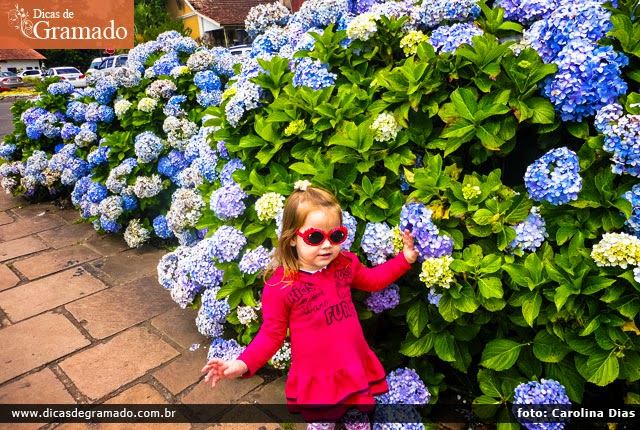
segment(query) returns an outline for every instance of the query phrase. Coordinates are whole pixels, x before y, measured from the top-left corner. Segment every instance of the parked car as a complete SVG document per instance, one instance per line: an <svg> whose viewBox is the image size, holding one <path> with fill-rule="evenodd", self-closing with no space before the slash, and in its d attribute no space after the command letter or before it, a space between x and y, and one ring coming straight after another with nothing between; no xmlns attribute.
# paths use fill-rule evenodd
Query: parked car
<svg viewBox="0 0 640 430"><path fill-rule="evenodd" d="M104 58L101 62L96 68L96 70L103 74L109 75L119 68L125 66L128 58L128 54L121 54L110 57Z"/></svg>
<svg viewBox="0 0 640 430"><path fill-rule="evenodd" d="M69 82L75 87L78 88L83 88L87 86L86 82L85 75L80 72L77 68L73 67L53 67L48 69L45 77L60 76L60 78Z"/></svg>
<svg viewBox="0 0 640 430"><path fill-rule="evenodd" d="M28 69L30 70L25 70L20 73L20 77L25 78L40 78L44 75L40 69Z"/></svg>
<svg viewBox="0 0 640 430"><path fill-rule="evenodd" d="M0 72L0 91L8 91L15 88L19 87L23 85L23 79L16 74L12 72L6 71L2 71L4 72Z"/></svg>
<svg viewBox="0 0 640 430"><path fill-rule="evenodd" d="M86 72L85 71L85 75L88 75L94 72L98 67L101 63L104 58L102 57L97 57L92 60L90 65Z"/></svg>
<svg viewBox="0 0 640 430"><path fill-rule="evenodd" d="M229 48L229 50L232 54L237 55L241 55L250 53L252 49L252 45L237 45Z"/></svg>

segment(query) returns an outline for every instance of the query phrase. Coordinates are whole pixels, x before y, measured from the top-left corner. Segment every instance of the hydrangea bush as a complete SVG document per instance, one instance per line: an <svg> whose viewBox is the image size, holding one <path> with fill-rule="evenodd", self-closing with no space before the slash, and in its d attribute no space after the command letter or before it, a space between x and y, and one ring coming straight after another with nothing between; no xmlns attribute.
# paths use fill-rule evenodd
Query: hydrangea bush
<svg viewBox="0 0 640 430"><path fill-rule="evenodd" d="M71 200L98 229L122 234L131 247L157 236L172 247L158 265L158 280L179 306L198 308L197 328L212 339L209 357L236 358L255 335L261 322L262 275L278 237L283 203L299 180L332 190L343 206L343 221L350 234L343 246L371 265L380 264L401 250L401 230L412 230L421 257L414 270L378 294L354 291L354 300L367 335L388 369L392 393L379 404L395 404L408 395L412 404L436 403L442 391L454 386L477 404L498 405L517 402L549 381L572 402L589 401L586 393L625 382L625 391L639 392L640 340L636 323L640 309L638 150L640 23L631 0L616 3L527 0L497 1L489 5L471 0L401 1L309 0L293 15L276 5L255 8L246 19L254 42L248 57L233 57L223 48L204 49L175 33L167 33L130 51L128 67L80 92L55 83L36 101L15 104L16 130L0 147L2 186L18 194L36 196L40 191L71 192ZM287 343L270 362L276 368L286 368L291 354ZM419 423L412 411L404 410L407 425Z"/></svg>

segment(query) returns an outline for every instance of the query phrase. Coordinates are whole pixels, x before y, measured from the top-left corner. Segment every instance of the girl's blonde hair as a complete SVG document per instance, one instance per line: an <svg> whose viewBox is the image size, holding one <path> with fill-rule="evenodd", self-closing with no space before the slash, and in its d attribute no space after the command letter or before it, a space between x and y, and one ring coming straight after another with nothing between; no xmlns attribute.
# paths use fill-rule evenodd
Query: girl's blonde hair
<svg viewBox="0 0 640 430"><path fill-rule="evenodd" d="M321 210L334 211L342 225L342 210L339 203L333 194L321 188L309 186L304 190L295 190L288 198L283 209L282 222L282 230L272 259L264 274L265 279L270 278L278 267L284 267L284 278L295 278L299 270L299 265L295 247L291 246L291 241L296 238L296 233L303 225L308 214L315 210Z"/></svg>

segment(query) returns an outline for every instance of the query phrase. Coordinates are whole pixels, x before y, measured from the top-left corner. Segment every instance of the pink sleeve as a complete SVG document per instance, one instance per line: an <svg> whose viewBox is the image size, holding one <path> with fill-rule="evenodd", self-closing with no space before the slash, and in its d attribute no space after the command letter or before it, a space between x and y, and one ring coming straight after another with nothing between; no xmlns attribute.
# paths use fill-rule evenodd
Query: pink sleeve
<svg viewBox="0 0 640 430"><path fill-rule="evenodd" d="M354 266L354 278L352 283L352 287L363 291L372 292L380 291L395 281L411 269L412 266L406 260L403 253L401 251L397 256L379 265L372 268L364 267L355 254L349 255Z"/></svg>
<svg viewBox="0 0 640 430"><path fill-rule="evenodd" d="M286 303L285 297L282 293L282 287L287 288L283 283L271 284L267 282L263 290L262 303L263 322L255 338L240 355L237 359L243 361L247 366L249 370L243 377L250 377L270 359L278 350L283 344L286 336L289 323L289 308Z"/></svg>

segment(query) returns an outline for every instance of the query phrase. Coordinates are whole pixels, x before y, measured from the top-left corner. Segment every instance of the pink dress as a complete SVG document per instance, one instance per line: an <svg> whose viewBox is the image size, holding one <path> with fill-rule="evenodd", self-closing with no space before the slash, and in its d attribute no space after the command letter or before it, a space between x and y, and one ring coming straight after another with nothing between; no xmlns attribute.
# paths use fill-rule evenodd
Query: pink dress
<svg viewBox="0 0 640 430"><path fill-rule="evenodd" d="M372 396L389 391L385 378L386 374L380 362L366 342L351 296L350 287L370 292L379 291L396 280L411 268L402 253L385 263L370 269L362 265L355 254L343 251L326 269L310 274L300 271L297 280L283 279L283 268L278 269L265 285L262 297L263 323L256 337L239 357L250 369L244 376L250 377L273 356L282 345L289 328L292 354L292 361L284 391L291 412L301 412L306 421L316 421L322 419L339 419L345 411L353 407L369 411L375 403Z"/></svg>

